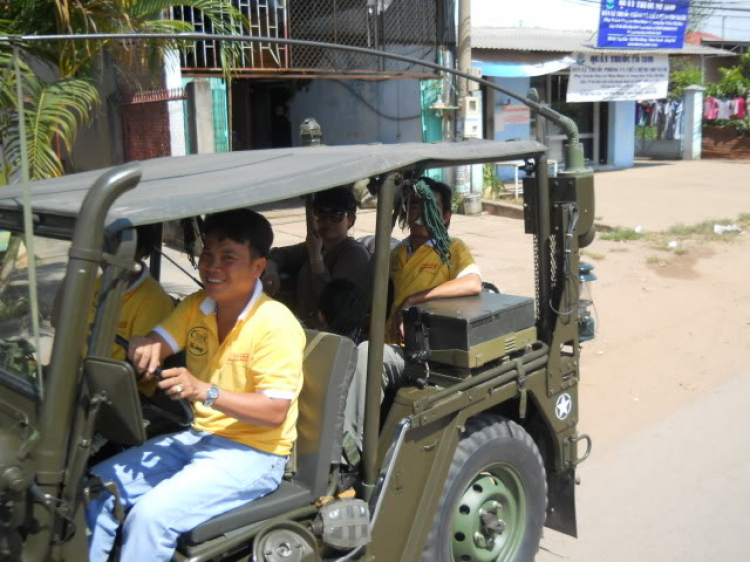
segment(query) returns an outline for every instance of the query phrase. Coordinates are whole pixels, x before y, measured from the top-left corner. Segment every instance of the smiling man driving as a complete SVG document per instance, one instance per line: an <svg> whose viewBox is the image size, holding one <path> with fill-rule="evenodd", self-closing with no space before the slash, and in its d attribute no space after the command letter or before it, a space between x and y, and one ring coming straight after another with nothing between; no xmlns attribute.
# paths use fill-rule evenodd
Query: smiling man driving
<svg viewBox="0 0 750 562"><path fill-rule="evenodd" d="M121 560L171 560L180 535L216 516L274 491L280 483L288 455L296 438L297 402L302 384L302 358L305 341L304 331L288 309L264 294L260 280L273 239L272 227L262 215L248 210L236 210L207 216L205 245L199 261L199 272L205 289L191 295L149 335L131 340L130 357L138 370L150 375L168 355L186 349L187 367L165 370L159 386L175 399L190 400L195 416L191 429L159 437L101 463L91 470L104 481L112 480L117 484L126 514L122 534ZM87 506L87 517L90 529L90 560L107 561L119 524L114 515L114 497L105 493Z"/></svg>

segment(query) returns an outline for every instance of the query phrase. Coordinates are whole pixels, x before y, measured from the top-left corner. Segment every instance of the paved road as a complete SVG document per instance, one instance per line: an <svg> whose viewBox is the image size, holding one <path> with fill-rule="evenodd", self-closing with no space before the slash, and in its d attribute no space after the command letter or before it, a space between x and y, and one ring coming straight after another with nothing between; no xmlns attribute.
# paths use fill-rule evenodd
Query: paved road
<svg viewBox="0 0 750 562"><path fill-rule="evenodd" d="M562 560L605 562L742 562L750 559L748 508L750 504L750 371L732 378L714 391L643 432L632 434L617 446L591 458L580 470L582 483L577 492L579 515L579 539L575 540L547 530L537 562L558 562Z"/></svg>

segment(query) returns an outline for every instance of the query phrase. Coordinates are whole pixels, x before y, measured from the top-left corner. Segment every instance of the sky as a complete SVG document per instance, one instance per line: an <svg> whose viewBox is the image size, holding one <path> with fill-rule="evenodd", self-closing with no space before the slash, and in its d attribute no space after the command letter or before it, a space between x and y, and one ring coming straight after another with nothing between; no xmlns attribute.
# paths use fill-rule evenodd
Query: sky
<svg viewBox="0 0 750 562"><path fill-rule="evenodd" d="M594 30L598 27L599 6L590 0L472 0L472 25L477 26L514 27L539 27L556 29L587 30ZM750 0L746 2L735 0L716 0L720 4L740 6L749 10L743 13L717 11L701 25L701 30L721 36L723 26L725 39L750 41Z"/></svg>

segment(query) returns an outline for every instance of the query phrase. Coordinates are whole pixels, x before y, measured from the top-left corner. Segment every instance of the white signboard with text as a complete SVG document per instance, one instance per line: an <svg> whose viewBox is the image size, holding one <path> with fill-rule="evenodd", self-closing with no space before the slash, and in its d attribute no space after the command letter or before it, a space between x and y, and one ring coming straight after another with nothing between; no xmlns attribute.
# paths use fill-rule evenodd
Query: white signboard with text
<svg viewBox="0 0 750 562"><path fill-rule="evenodd" d="M587 53L577 55L577 63L571 67L566 99L567 102L634 101L666 98L669 78L669 63L667 55L644 55Z"/></svg>

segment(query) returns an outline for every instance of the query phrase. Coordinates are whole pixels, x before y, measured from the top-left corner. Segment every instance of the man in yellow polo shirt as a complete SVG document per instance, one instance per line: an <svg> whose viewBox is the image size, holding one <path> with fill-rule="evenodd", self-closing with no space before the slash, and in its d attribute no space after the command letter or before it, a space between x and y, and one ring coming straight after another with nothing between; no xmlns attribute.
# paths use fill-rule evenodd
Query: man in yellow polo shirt
<svg viewBox="0 0 750 562"><path fill-rule="evenodd" d="M164 371L159 386L175 399L188 399L193 405L195 417L191 429L157 438L99 464L91 471L103 479L116 481L127 515L123 526L121 560L171 561L179 536L216 516L274 491L279 484L296 435L297 403L302 384L302 359L305 342L304 332L292 313L283 305L263 294L260 279L274 237L268 220L251 210L238 210L207 216L205 245L199 261L199 271L205 289L190 296L148 336L131 340L130 357L139 370L152 374L164 358L185 348L188 366ZM90 561L107 561L119 525L113 514L114 498L106 493L89 504L86 514L90 529Z"/></svg>
<svg viewBox="0 0 750 562"><path fill-rule="evenodd" d="M394 292L393 303L388 314L386 341L391 343L384 347L382 381L382 390L398 388L404 384L403 377L405 366L403 350L400 345L403 335L402 311L433 299L474 295L482 290L481 273L465 243L456 238L448 238L447 231L451 217L452 190L449 186L426 177L418 179L407 198L408 206L402 220L402 226L409 226L409 236L391 252L391 274ZM368 341L359 345L357 367L347 401L344 429L346 442L352 437L360 451L362 447L366 388ZM431 208L431 214L429 221L424 211ZM420 194L427 195L428 202Z"/></svg>

